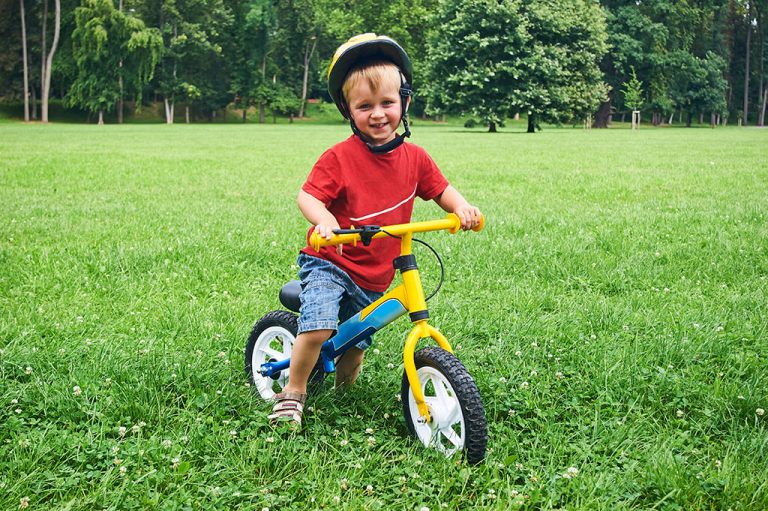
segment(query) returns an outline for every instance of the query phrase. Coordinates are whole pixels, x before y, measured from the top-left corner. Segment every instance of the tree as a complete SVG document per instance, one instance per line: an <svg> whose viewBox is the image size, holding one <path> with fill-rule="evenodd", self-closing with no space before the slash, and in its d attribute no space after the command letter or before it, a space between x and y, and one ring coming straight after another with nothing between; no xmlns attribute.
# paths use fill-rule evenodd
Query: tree
<svg viewBox="0 0 768 511"><path fill-rule="evenodd" d="M48 116L49 98L51 79L51 75L53 59L56 52L59 40L61 23L61 9L60 0L54 0L55 6L54 37L50 50L47 54L43 71L42 86L42 123L48 123ZM45 55L45 44L43 44L43 50ZM47 0L46 1L46 11L47 9Z"/></svg>
<svg viewBox="0 0 768 511"><path fill-rule="evenodd" d="M607 50L604 16L598 6L585 0L572 0L555 4L542 0L529 2L484 0L449 0L443 4L432 25L440 28L431 33L428 48L431 107L457 113L468 112L487 123L491 132L495 131L497 124L510 114L521 111L528 111L528 131L533 132L539 121L563 122L584 117L594 111L607 92L597 62Z"/></svg>
<svg viewBox="0 0 768 511"><path fill-rule="evenodd" d="M19 0L20 6L21 31L22 43L23 65L23 86L24 108L24 118L25 122L30 122L29 99L29 83L28 70L26 24L25 17L24 0Z"/></svg>
<svg viewBox="0 0 768 511"><path fill-rule="evenodd" d="M642 82L638 80L633 65L631 68L631 78L629 82L625 82L623 91L624 93L624 103L632 111L640 110L644 102L643 99L643 95Z"/></svg>
<svg viewBox="0 0 768 511"><path fill-rule="evenodd" d="M112 110L121 97L121 84L135 91L140 105L142 89L151 79L162 49L162 40L158 31L154 29L147 29L141 20L117 10L110 0L83 0L82 5L75 10L76 26L73 36L74 53L78 69L78 74L68 94L68 104L82 107L99 115L99 124L103 124L103 112Z"/></svg>
<svg viewBox="0 0 768 511"><path fill-rule="evenodd" d="M504 120L512 109L524 107L524 93L531 37L527 29L527 21L521 14L521 2L516 0L501 2L494 0L447 0L433 20L432 25L441 28L432 32L429 37L427 57L428 80L427 93L429 100L428 108L436 112L444 111L470 114L478 117L489 126L489 132L495 132L497 124Z"/></svg>

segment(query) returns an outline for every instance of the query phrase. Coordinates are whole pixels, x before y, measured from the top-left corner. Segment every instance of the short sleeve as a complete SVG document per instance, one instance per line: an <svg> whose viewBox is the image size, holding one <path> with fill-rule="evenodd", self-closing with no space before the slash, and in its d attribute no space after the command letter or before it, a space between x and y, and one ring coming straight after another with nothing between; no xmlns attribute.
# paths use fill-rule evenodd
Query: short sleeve
<svg viewBox="0 0 768 511"><path fill-rule="evenodd" d="M339 196L341 192L342 185L340 177L340 166L337 158L332 149L330 149L322 154L313 167L306 181L302 186L302 190L311 195L322 202L327 206Z"/></svg>
<svg viewBox="0 0 768 511"><path fill-rule="evenodd" d="M419 159L419 179L416 192L419 197L425 201L432 200L443 192L448 187L449 183L440 170L437 165L427 152L422 149Z"/></svg>

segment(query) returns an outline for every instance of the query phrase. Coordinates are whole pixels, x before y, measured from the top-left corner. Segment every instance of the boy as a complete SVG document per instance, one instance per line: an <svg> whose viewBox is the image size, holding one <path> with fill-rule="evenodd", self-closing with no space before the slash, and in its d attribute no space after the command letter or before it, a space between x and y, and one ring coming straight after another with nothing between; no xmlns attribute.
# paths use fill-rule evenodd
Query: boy
<svg viewBox="0 0 768 511"><path fill-rule="evenodd" d="M410 222L415 197L434 201L442 208L459 216L463 230L479 225L481 215L479 209L471 205L449 184L429 155L422 149L403 140L410 135L406 116L411 94L412 65L405 51L393 39L369 33L353 37L337 49L329 70L329 92L343 116L349 120L354 135L325 152L316 163L299 193L298 206L311 225L307 239L314 231L330 240L334 229L370 224L387 225ZM393 259L399 255L399 240L382 238L369 246L324 247L318 252L308 246L301 250L298 262L302 287L298 335L292 349L289 380L282 392L277 395L270 421L288 420L300 426L308 378L318 358L321 346L335 331L339 321L344 321L383 295L394 277ZM372 343L369 337L347 351L336 363L336 386L347 385L355 381L359 373L365 349ZM395 132L402 121L404 132L402 136Z"/></svg>

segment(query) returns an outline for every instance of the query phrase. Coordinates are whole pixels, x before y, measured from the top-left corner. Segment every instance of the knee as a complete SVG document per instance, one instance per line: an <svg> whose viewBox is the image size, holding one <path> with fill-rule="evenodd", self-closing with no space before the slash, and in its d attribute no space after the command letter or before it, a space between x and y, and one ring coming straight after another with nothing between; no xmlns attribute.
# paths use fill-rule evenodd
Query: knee
<svg viewBox="0 0 768 511"><path fill-rule="evenodd" d="M313 345L318 344L322 344L332 336L333 330L316 330L312 331L304 332L298 335L297 342L305 342Z"/></svg>

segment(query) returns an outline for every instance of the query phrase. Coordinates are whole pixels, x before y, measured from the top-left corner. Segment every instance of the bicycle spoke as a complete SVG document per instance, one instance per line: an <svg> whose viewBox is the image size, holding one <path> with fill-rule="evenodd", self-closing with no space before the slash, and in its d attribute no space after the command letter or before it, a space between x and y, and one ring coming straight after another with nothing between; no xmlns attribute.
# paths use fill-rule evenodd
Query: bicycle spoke
<svg viewBox="0 0 768 511"><path fill-rule="evenodd" d="M449 425L445 427L440 429L436 433L443 435L456 449L462 446L461 438L457 434Z"/></svg>

